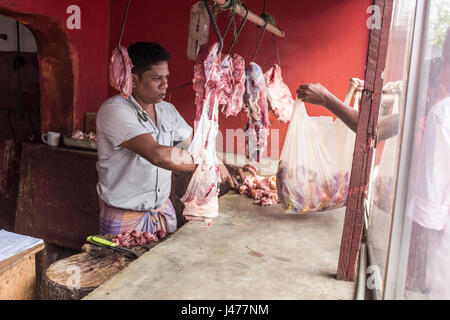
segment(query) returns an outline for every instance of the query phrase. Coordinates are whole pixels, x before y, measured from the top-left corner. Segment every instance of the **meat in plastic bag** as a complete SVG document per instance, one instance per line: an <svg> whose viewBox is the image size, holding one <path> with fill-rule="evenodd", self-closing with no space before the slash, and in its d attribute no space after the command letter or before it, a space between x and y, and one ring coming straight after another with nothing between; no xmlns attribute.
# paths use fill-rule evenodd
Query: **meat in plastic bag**
<svg viewBox="0 0 450 320"><path fill-rule="evenodd" d="M338 208L346 205L350 174L352 149L345 146L354 144L354 133L339 121L333 121L331 117L309 117L306 111L304 103L298 99L295 106L280 159L276 182L279 199L287 208L287 213L298 213L303 214L312 212ZM350 154L344 150L350 150Z"/></svg>

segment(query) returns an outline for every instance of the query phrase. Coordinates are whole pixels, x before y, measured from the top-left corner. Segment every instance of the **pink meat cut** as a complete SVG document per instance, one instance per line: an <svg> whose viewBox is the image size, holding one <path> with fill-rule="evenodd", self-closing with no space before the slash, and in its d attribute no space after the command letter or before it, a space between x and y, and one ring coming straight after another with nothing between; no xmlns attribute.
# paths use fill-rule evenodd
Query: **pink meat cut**
<svg viewBox="0 0 450 320"><path fill-rule="evenodd" d="M218 107L221 100L221 93L225 85L221 78L219 69L221 64L218 51L219 46L218 43L207 43L200 48L194 71L193 87L196 94L196 113L197 127L191 144L188 150L198 166L192 177L185 194L180 200L185 206L183 213L187 220L198 221L202 221L209 225L213 218L217 217L218 213L218 186L220 178L217 156L216 155L216 138L218 131Z"/></svg>
<svg viewBox="0 0 450 320"><path fill-rule="evenodd" d="M291 119L295 103L291 93L287 85L283 81L281 73L281 69L279 65L276 64L268 70L264 75L266 83L267 91L267 95L270 107L275 116L282 122L287 122Z"/></svg>
<svg viewBox="0 0 450 320"><path fill-rule="evenodd" d="M157 243L161 239L166 238L166 232L162 229L154 234L148 232L144 232L136 230L128 231L123 232L117 235L112 240L117 246L129 248L136 246L140 246L152 243Z"/></svg>
<svg viewBox="0 0 450 320"><path fill-rule="evenodd" d="M267 139L269 131L269 126L268 105L265 80L264 75L260 66L253 62L252 62L245 68L246 82L246 90L244 96L244 102L249 120L246 127L245 131L248 138L248 143L247 158L258 161L267 144Z"/></svg>
<svg viewBox="0 0 450 320"><path fill-rule="evenodd" d="M256 199L254 203L262 206L266 206L275 204L279 202L277 192L276 179L276 175L268 177L256 176L251 176L246 178L240 187L239 190L241 194L245 194L254 199Z"/></svg>
<svg viewBox="0 0 450 320"><path fill-rule="evenodd" d="M231 116L237 116L242 109L243 105L243 96L245 92L245 63L244 58L234 53L232 56L228 55L223 56L219 69L220 77L220 86L222 89L220 92L220 104L222 107L222 112L226 117Z"/></svg>
<svg viewBox="0 0 450 320"><path fill-rule="evenodd" d="M110 63L109 68L109 77L110 85L114 88L119 91L124 98L128 98L132 93L132 72L133 65L131 60L128 54L127 49L121 46L119 51L117 47L113 52Z"/></svg>

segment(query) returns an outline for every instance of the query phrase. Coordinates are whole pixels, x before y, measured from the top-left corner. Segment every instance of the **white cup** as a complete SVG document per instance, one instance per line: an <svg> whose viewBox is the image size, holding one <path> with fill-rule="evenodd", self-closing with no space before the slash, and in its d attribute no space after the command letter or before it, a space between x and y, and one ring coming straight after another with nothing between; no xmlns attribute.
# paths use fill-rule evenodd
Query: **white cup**
<svg viewBox="0 0 450 320"><path fill-rule="evenodd" d="M60 138L61 134L56 132L49 132L42 135L42 141L50 146L51 146L55 147L59 145Z"/></svg>

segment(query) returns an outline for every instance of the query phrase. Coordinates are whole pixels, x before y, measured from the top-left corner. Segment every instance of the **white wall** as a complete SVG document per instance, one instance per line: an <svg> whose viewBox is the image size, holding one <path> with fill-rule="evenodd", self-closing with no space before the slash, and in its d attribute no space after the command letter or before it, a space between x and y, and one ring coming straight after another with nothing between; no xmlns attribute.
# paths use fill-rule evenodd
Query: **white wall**
<svg viewBox="0 0 450 320"><path fill-rule="evenodd" d="M8 38L7 40L0 39L0 52L17 52L17 37L16 20L0 15L0 34L7 34ZM36 42L32 33L24 25L20 24L19 29L21 41L20 42L20 48L21 52L37 52L37 47Z"/></svg>

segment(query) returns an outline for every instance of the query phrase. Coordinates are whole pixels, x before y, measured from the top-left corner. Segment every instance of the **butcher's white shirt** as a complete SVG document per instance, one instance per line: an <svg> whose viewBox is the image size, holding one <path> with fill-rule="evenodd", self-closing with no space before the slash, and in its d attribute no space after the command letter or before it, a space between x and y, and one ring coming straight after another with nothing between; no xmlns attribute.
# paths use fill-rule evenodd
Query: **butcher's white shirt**
<svg viewBox="0 0 450 320"><path fill-rule="evenodd" d="M450 98L446 98L431 108L428 114L421 147L417 155L417 169L412 198L407 209L408 216L423 227L429 229L430 239L429 246L430 250L428 260L427 280L430 286L430 297L434 299L450 299L450 273L448 269L450 262L450 221L449 217L450 211Z"/></svg>
<svg viewBox="0 0 450 320"><path fill-rule="evenodd" d="M121 146L122 143L140 135L150 133L158 144L172 147L173 141L182 141L190 137L193 130L181 116L172 104L164 101L155 105L155 111L157 119L156 126L151 119L132 96L128 100L118 95L105 101L100 108L96 118L97 144L98 159L97 166L98 178L97 191L101 199L107 204L113 207L136 211L146 211L157 208L166 202L170 194L171 188L171 171L160 168L128 149ZM147 115L148 121L141 121L137 111L129 103L133 103L140 111Z"/></svg>

